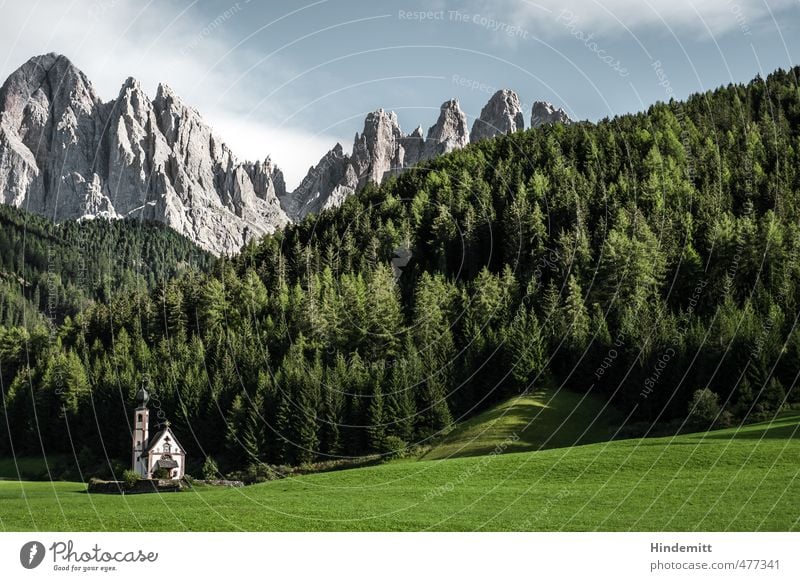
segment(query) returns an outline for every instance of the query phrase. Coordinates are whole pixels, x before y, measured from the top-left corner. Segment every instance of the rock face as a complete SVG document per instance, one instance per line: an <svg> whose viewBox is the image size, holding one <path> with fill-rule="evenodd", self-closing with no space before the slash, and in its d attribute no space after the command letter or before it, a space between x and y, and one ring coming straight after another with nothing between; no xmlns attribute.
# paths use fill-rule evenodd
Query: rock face
<svg viewBox="0 0 800 581"><path fill-rule="evenodd" d="M435 125L428 130L426 142L426 158L430 158L447 153L465 146L469 143L469 132L466 117L459 107L458 101L454 99L446 102L441 105L439 117Z"/></svg>
<svg viewBox="0 0 800 581"><path fill-rule="evenodd" d="M379 184L388 176L401 171L422 161L465 146L469 141L466 117L455 99L442 104L436 124L430 128L425 139L420 126L407 136L402 132L394 112L386 112L380 109L367 115L361 134L356 133L351 155L346 155L339 143L312 168L296 190L280 197L282 207L292 220L301 220L308 214L338 206L350 195L356 192L369 182Z"/></svg>
<svg viewBox="0 0 800 581"><path fill-rule="evenodd" d="M524 118L519 97L514 91L506 90L498 90L483 108L479 118L475 120L469 138L470 142L474 143L486 139L491 138L499 134L506 134L524 130Z"/></svg>
<svg viewBox="0 0 800 581"><path fill-rule="evenodd" d="M534 128L543 125L556 123L571 124L572 120L562 108L557 108L548 102L541 101L537 101L533 103L531 115L531 127Z"/></svg>
<svg viewBox="0 0 800 581"><path fill-rule="evenodd" d="M368 182L381 183L384 177L394 169L403 165L404 151L400 142L404 136L398 124L396 114L380 109L367 115L361 135L356 132L350 163L358 179L358 187L363 186Z"/></svg>
<svg viewBox="0 0 800 581"><path fill-rule="evenodd" d="M236 253L249 238L268 233L286 224L288 220L278 199L286 193L282 173L269 161L240 164L194 110L184 104L166 85L159 85L155 99L151 101L132 77L123 84L116 100L102 104L85 76L63 56L52 54L32 58L8 78L0 90L0 187L2 202L27 209L58 221L102 216L110 218L133 217L163 222L216 254Z"/></svg>
<svg viewBox="0 0 800 581"><path fill-rule="evenodd" d="M49 55L30 61L12 74L0 90L0 164L0 183L4 203L22 206L57 220L63 211L75 217L88 213L96 214L113 213L108 199L100 190L92 168L104 162L98 149L104 124L103 107L85 76L64 59Z"/></svg>
<svg viewBox="0 0 800 581"><path fill-rule="evenodd" d="M340 205L346 196L355 192L358 184L358 179L351 165L349 156L345 154L341 145L337 143L315 166L311 168L297 189L290 193L284 193L279 197L282 208L291 219L298 220L310 213L316 214L323 210Z"/></svg>

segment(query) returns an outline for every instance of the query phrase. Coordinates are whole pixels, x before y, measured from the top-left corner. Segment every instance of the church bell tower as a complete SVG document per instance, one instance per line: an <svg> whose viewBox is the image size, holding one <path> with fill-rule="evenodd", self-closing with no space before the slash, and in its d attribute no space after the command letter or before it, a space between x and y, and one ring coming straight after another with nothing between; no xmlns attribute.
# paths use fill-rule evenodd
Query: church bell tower
<svg viewBox="0 0 800 581"><path fill-rule="evenodd" d="M136 395L136 400L138 405L134 411L132 442L132 470L138 474L143 478L148 478L148 459L142 455L148 443L149 433L149 412L147 405L149 399L149 395L143 385Z"/></svg>

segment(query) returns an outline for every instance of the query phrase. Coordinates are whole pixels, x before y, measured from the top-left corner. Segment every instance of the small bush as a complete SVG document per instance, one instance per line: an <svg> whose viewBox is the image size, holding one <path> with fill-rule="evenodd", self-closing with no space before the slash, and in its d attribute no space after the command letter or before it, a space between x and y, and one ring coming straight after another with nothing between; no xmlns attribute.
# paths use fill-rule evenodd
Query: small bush
<svg viewBox="0 0 800 581"><path fill-rule="evenodd" d="M692 399L689 404L689 421L699 427L707 428L717 419L721 411L718 395L707 388L703 388L694 392Z"/></svg>
<svg viewBox="0 0 800 581"><path fill-rule="evenodd" d="M383 439L380 451L387 459L393 459L405 457L407 450L407 443L402 439L396 436L388 436Z"/></svg>
<svg viewBox="0 0 800 581"><path fill-rule="evenodd" d="M236 471L227 475L228 479L241 481L247 484L255 484L279 479L285 477L285 471L280 467L275 467L261 463L255 463L247 466L245 470Z"/></svg>
<svg viewBox="0 0 800 581"><path fill-rule="evenodd" d="M128 469L122 473L122 478L124 485L125 489L130 489L134 488L137 482L141 479L138 473L132 470Z"/></svg>
<svg viewBox="0 0 800 581"><path fill-rule="evenodd" d="M785 401L786 397L784 388L780 381L772 377L767 383L761 391L758 396L752 412L753 418L759 421L771 420L781 408Z"/></svg>
<svg viewBox="0 0 800 581"><path fill-rule="evenodd" d="M217 464L214 459L210 456L206 457L206 458L202 468L202 473L203 479L208 480L214 480L219 478L219 470Z"/></svg>

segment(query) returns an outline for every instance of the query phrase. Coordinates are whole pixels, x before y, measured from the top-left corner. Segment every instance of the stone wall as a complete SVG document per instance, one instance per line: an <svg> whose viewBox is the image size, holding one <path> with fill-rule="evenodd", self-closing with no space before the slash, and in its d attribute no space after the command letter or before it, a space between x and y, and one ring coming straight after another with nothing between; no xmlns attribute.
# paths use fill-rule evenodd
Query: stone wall
<svg viewBox="0 0 800 581"><path fill-rule="evenodd" d="M139 480L129 488L124 481L106 481L93 479L88 483L87 492L95 494L130 494L153 493L179 492L186 486L179 481L167 480Z"/></svg>

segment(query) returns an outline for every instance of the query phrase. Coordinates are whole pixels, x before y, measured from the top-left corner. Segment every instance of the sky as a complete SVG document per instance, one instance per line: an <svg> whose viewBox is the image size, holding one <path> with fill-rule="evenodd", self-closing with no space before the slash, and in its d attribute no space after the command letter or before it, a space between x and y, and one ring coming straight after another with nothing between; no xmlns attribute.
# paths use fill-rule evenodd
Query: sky
<svg viewBox="0 0 800 581"><path fill-rule="evenodd" d="M382 108L396 111L404 132L434 124L442 102L457 97L471 124L493 92L504 87L518 92L528 124L532 101L545 100L565 109L573 118L592 120L642 110L652 103L686 96L733 82L747 82L757 75L800 64L800 0L540 0L382 1L311 0L307 1L203 0L0 0L0 78L4 79L30 57L54 51L65 55L84 71L103 100L114 99L127 76L137 77L151 98L162 81L198 111L241 160L271 157L284 172L290 190L338 140L348 152L367 112Z"/></svg>

